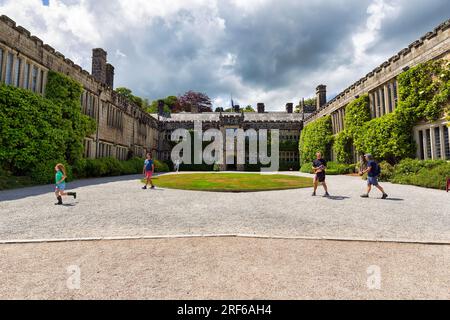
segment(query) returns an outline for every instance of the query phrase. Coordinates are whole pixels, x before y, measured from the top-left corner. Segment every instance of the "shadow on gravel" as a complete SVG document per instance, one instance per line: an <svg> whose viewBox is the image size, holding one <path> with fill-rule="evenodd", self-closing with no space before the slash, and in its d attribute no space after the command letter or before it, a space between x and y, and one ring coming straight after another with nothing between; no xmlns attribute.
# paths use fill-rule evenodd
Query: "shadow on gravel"
<svg viewBox="0 0 450 320"><path fill-rule="evenodd" d="M329 197L328 198L328 199L333 200L341 201L343 200L350 199L350 197L344 196L331 196Z"/></svg>
<svg viewBox="0 0 450 320"><path fill-rule="evenodd" d="M29 187L18 189L0 191L0 201L8 201L21 199L29 197L41 195L54 192L54 185L42 185L40 186ZM68 191L84 187L104 184L114 182L129 181L136 180L137 184L142 177L142 175L126 175L128 176L107 177L101 178L97 178L78 180L71 182L67 182L67 189Z"/></svg>
<svg viewBox="0 0 450 320"><path fill-rule="evenodd" d="M398 198L388 198L383 200L390 201L404 201L404 199Z"/></svg>

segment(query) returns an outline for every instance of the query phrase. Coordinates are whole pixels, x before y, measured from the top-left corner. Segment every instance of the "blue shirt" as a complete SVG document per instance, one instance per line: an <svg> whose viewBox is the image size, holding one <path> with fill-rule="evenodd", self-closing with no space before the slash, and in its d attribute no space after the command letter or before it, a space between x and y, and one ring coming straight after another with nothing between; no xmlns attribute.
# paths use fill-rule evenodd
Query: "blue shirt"
<svg viewBox="0 0 450 320"><path fill-rule="evenodd" d="M368 173L368 176L371 177L377 177L379 175L378 170L378 164L373 160L369 160L367 166L370 167L371 167L371 169Z"/></svg>
<svg viewBox="0 0 450 320"><path fill-rule="evenodd" d="M153 163L154 163L153 160L148 160L147 158L144 163L145 167L145 170L148 171L152 171Z"/></svg>

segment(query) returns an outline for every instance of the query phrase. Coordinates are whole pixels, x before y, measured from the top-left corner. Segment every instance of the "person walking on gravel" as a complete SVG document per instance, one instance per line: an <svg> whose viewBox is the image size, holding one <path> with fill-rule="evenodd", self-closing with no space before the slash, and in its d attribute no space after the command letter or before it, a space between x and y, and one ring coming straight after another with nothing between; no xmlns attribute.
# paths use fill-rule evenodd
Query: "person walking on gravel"
<svg viewBox="0 0 450 320"><path fill-rule="evenodd" d="M142 189L146 190L149 183L151 185L151 189L155 189L155 187L152 182L152 178L154 171L154 162L152 158L152 154L151 153L147 153L147 158L144 163L143 172L144 175L146 179L146 184Z"/></svg>
<svg viewBox="0 0 450 320"><path fill-rule="evenodd" d="M55 194L57 198L58 202L54 204L57 205L63 205L62 198L64 196L73 196L75 200L77 195L75 192L71 192L65 193L65 187L66 189L65 181L67 177L66 170L63 164L60 163L55 166Z"/></svg>
<svg viewBox="0 0 450 320"><path fill-rule="evenodd" d="M363 198L369 198L369 193L371 192L372 186L376 186L375 187L382 192L382 199L386 199L388 196L385 192L383 188L379 185L378 178L381 172L381 170L379 164L374 160L372 155L371 154L367 154L366 153L365 158L367 162L367 169L364 170L360 172L360 175L365 175L363 174L368 173L367 188L367 193L360 196Z"/></svg>
<svg viewBox="0 0 450 320"><path fill-rule="evenodd" d="M326 172L327 164L326 160L322 158L322 156L321 152L317 152L316 154L316 158L313 162L313 170L315 174L314 181L314 190L312 196L316 196L316 192L319 184L320 182L322 184L325 191L325 193L324 197L329 197L328 188L326 182L325 183L326 177Z"/></svg>

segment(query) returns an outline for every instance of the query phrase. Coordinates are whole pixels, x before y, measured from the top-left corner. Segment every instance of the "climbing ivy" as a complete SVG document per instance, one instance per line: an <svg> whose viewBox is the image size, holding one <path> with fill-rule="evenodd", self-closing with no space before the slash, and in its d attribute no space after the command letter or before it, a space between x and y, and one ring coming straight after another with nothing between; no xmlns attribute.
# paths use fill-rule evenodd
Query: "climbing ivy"
<svg viewBox="0 0 450 320"><path fill-rule="evenodd" d="M48 76L48 80L45 92L45 97L54 103L60 106L62 114L62 121L61 125L66 133L65 147L65 158L69 163L73 163L77 160L82 158L83 154L83 141L85 137L95 132L96 124L94 120L88 116L82 114L80 100L82 92L82 88L81 84L67 76L53 71L49 71Z"/></svg>
<svg viewBox="0 0 450 320"><path fill-rule="evenodd" d="M399 162L402 158L414 157L416 149L412 134L412 128L420 120L435 121L441 118L445 111L450 118L450 63L445 60L434 60L419 65L399 75L398 79L399 89L399 100L395 111L378 118L371 120L368 95L365 95L355 100L346 107L345 130L336 136L333 147L338 161L348 163L351 159L351 146L353 145L358 153L370 153L380 160L386 160L392 164ZM308 159L311 155L309 147L311 143L309 139L303 141L304 145L300 145L300 157ZM325 136L329 134L328 129L314 123L322 120L321 119L307 125L318 130L325 130L321 133L315 132L317 136ZM308 131L304 134L308 136Z"/></svg>
<svg viewBox="0 0 450 320"><path fill-rule="evenodd" d="M351 137L359 133L358 132L365 123L371 120L371 117L369 103L369 96L366 94L354 100L348 104L345 110L345 117L344 119L345 127Z"/></svg>
<svg viewBox="0 0 450 320"><path fill-rule="evenodd" d="M320 151L324 156L328 157L331 145L333 140L332 129L331 116L326 116L308 124L304 127L301 133L299 144L300 161L301 165L308 162L312 161L315 157L316 152Z"/></svg>
<svg viewBox="0 0 450 320"><path fill-rule="evenodd" d="M35 175L41 166L49 167L52 174L55 161L64 162L72 164L83 155L83 138L95 131L95 122L81 112L80 98L81 94L81 87L78 83L63 75L53 72L49 72L45 98L30 91L10 86L0 85L0 166L16 174L23 175Z"/></svg>
<svg viewBox="0 0 450 320"><path fill-rule="evenodd" d="M337 162L349 164L353 162L352 149L353 140L352 136L348 130L343 130L335 136L333 145L333 149L336 157Z"/></svg>

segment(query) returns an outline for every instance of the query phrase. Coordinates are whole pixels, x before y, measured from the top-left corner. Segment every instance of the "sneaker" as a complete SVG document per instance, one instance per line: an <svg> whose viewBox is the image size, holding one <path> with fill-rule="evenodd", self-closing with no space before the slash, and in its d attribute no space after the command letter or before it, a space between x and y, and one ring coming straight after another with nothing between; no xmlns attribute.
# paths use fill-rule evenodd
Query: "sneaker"
<svg viewBox="0 0 450 320"><path fill-rule="evenodd" d="M313 197L317 195L316 194L314 191L312 194Z"/></svg>
<svg viewBox="0 0 450 320"><path fill-rule="evenodd" d="M330 194L327 192L326 192L323 197L330 197Z"/></svg>
<svg viewBox="0 0 450 320"><path fill-rule="evenodd" d="M386 199L388 196L385 192L382 197L382 199Z"/></svg>
<svg viewBox="0 0 450 320"><path fill-rule="evenodd" d="M146 190L147 188L147 186L142 187L143 190Z"/></svg>
<svg viewBox="0 0 450 320"><path fill-rule="evenodd" d="M155 186L151 186L151 189L155 189Z"/></svg>
<svg viewBox="0 0 450 320"><path fill-rule="evenodd" d="M368 194L365 194L361 195L361 198L369 198L369 195Z"/></svg>

